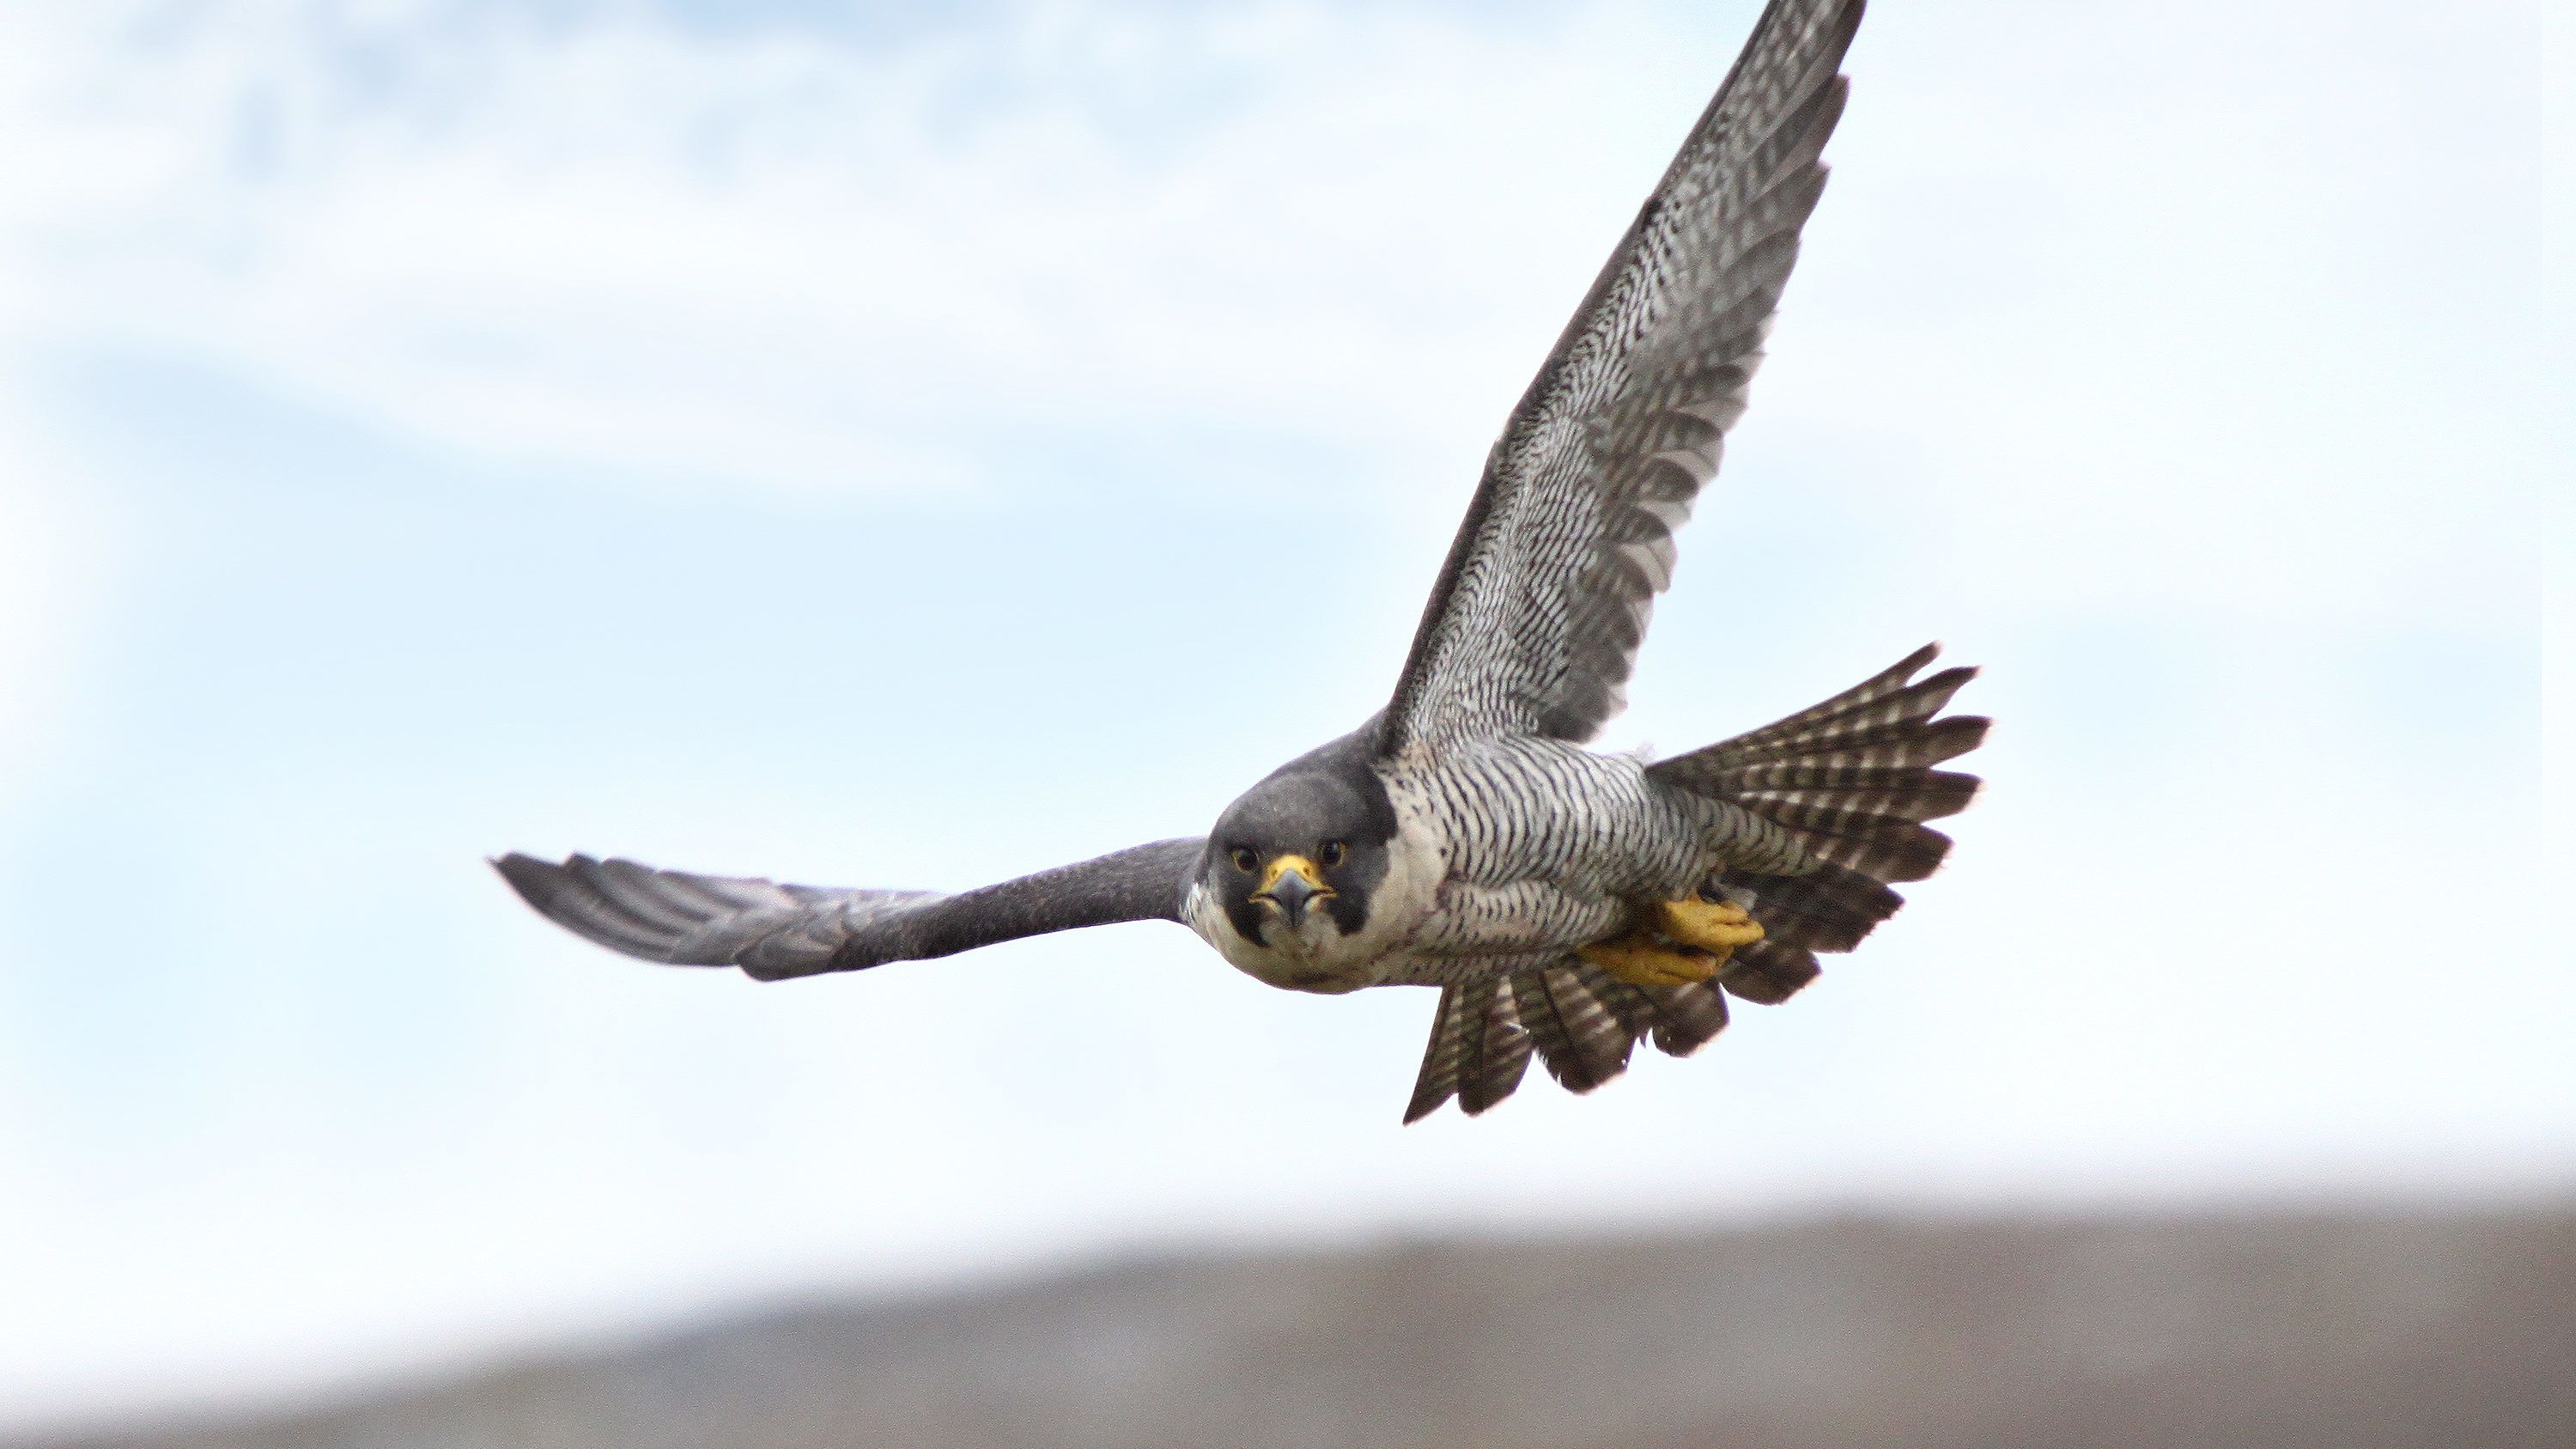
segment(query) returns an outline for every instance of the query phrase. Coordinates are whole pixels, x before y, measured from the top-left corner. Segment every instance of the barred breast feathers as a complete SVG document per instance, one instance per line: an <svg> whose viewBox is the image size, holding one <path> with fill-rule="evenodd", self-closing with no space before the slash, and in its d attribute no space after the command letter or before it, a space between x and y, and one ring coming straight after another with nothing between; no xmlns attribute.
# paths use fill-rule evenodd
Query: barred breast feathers
<svg viewBox="0 0 2576 1449"><path fill-rule="evenodd" d="M1647 780L1643 766L1631 756L1598 754L1558 740L1528 736L1506 736L1455 744L1430 767L1402 772L1403 784L1420 799L1426 822L1444 849L1447 879L1476 886L1501 886L1534 879L1611 895L1633 895L1666 883L1688 883L1696 863L1702 829L1686 799Z"/></svg>

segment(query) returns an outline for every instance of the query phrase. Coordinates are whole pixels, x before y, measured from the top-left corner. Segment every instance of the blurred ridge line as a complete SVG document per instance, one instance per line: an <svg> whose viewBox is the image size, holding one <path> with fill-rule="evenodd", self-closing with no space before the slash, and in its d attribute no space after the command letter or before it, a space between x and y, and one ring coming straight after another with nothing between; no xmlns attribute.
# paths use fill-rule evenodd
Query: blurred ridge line
<svg viewBox="0 0 2576 1449"><path fill-rule="evenodd" d="M2020 1218L1838 1217L1732 1229L1397 1240L1355 1248L1131 1258L1014 1282L890 1300L806 1302L609 1347L532 1355L446 1378L258 1414L11 1442L54 1449L431 1449L519 1446L1258 1446L2105 1445L2254 1442L2272 1446L2576 1444L2576 1201L2506 1208L2144 1211Z"/></svg>

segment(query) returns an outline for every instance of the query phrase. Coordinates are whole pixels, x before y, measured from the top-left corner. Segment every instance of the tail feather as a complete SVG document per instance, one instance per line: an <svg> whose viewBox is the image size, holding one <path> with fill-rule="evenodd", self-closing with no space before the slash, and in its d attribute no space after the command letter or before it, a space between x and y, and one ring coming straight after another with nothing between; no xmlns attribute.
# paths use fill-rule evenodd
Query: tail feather
<svg viewBox="0 0 2576 1449"><path fill-rule="evenodd" d="M1561 962L1443 986L1429 1043L1404 1119L1409 1125L1455 1097L1468 1116L1478 1115L1514 1093L1534 1054L1558 1082L1580 1095L1623 1075L1638 1040L1649 1038L1667 1053L1686 1056L1726 1025L1725 1007L1711 986L1644 988L1628 985L1588 962L1571 957Z"/></svg>
<svg viewBox="0 0 2576 1449"><path fill-rule="evenodd" d="M1904 721L1812 742L1793 739L1738 746L1733 742L1656 764L1653 769L1675 766L1665 777L1679 784L1712 770L1767 763L1910 768L1937 764L1978 747L1992 722L1980 716L1954 716L1927 723Z"/></svg>
<svg viewBox="0 0 2576 1449"><path fill-rule="evenodd" d="M1503 975L1471 978L1442 987L1432 1032L1404 1121L1410 1125L1454 1098L1468 1116L1479 1115L1515 1092L1534 1054L1568 1090L1584 1094L1623 1074L1640 1039L1675 1057L1687 1056L1717 1036L1729 1022L1720 985L1751 1000L1781 1000L1815 973L1814 958L1802 949L1765 942L1741 952L1717 982L1661 987L1633 986L1578 958Z"/></svg>
<svg viewBox="0 0 2576 1449"><path fill-rule="evenodd" d="M1654 1000L1646 995L1644 989L1621 980L1596 967L1585 963L1577 968L1582 974L1583 984L1615 1020L1619 1029L1633 1042L1647 1035L1657 1024L1658 1014Z"/></svg>
<svg viewBox="0 0 2576 1449"><path fill-rule="evenodd" d="M1824 714L1793 716L1726 742L1741 749L1790 745L1820 746L1839 739L1933 716L1978 672L1973 667L1953 667L1923 680L1840 706Z"/></svg>
<svg viewBox="0 0 2576 1449"><path fill-rule="evenodd" d="M1511 1095L1524 1075L1533 1049L1530 1035L1522 1026L1510 980L1490 977L1480 983L1470 1007L1469 1033L1457 1093L1462 1109L1470 1116L1482 1113Z"/></svg>
<svg viewBox="0 0 2576 1449"><path fill-rule="evenodd" d="M1767 940L1816 951L1849 952L1877 925L1902 905L1902 897L1886 883L1855 870L1829 864L1825 868L1800 876L1730 873L1720 878L1728 891L1753 896L1754 904L1748 908L1764 926Z"/></svg>
<svg viewBox="0 0 2576 1449"><path fill-rule="evenodd" d="M1776 763L1725 771L1713 782L1732 799L1789 807L1834 803L1840 807L1921 822L1958 813L1972 802L1981 782L1973 775L1928 769Z"/></svg>
<svg viewBox="0 0 2576 1449"><path fill-rule="evenodd" d="M1782 828L1820 865L1797 875L1723 871L1708 883L1709 893L1742 903L1766 929L1765 941L1738 951L1719 980L1729 993L1757 1002L1781 1001L1819 974L1813 953L1849 951L1904 903L1891 884L1922 879L1935 872L1952 846L1949 837L1923 822L1957 813L1972 801L1981 783L1975 775L1931 768L1979 746L1991 722L1977 716L1939 716L1976 670L1958 666L1915 679L1938 655L1937 645L1928 645L1853 688L1765 727L1651 766L1648 775L1670 786L1738 807Z"/></svg>
<svg viewBox="0 0 2576 1449"><path fill-rule="evenodd" d="M1792 830L1811 856L1886 882L1908 882L1930 876L1950 850L1950 838L1927 825L1916 825L1910 820L1890 820L1884 825L1846 830Z"/></svg>
<svg viewBox="0 0 2576 1449"><path fill-rule="evenodd" d="M1513 975L1514 996L1521 1004L1521 1015L1543 1064L1558 1082L1576 1094L1588 1093L1625 1072L1635 1040L1586 984L1585 973L1601 974L1594 968L1569 964L1549 966Z"/></svg>
<svg viewBox="0 0 2576 1449"><path fill-rule="evenodd" d="M1713 984L1706 983L1638 989L1652 1000L1657 1015L1652 1030L1652 1043L1667 1055L1687 1057L1716 1037L1729 1022L1723 993Z"/></svg>
<svg viewBox="0 0 2576 1449"><path fill-rule="evenodd" d="M1784 1001L1821 973L1821 969L1810 949L1767 938L1736 950L1716 979L1727 993L1758 1004L1771 1005Z"/></svg>
<svg viewBox="0 0 2576 1449"><path fill-rule="evenodd" d="M1408 1126L1457 1094L1460 1068L1466 1050L1469 1012L1469 993L1463 985L1444 985L1435 1011L1433 1028L1417 1078L1416 1085L1403 1119Z"/></svg>

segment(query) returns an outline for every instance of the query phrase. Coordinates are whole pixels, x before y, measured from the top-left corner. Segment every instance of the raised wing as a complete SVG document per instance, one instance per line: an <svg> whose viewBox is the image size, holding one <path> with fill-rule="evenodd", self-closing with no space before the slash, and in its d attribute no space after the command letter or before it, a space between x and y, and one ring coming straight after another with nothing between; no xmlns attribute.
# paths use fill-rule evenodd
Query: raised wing
<svg viewBox="0 0 2576 1449"><path fill-rule="evenodd" d="M1836 71L1862 17L1862 0L1771 0L1738 61L1613 255L1506 425L1433 592L1377 741L1381 755L1472 736L1522 732L1585 742L1619 709L1654 598L1669 582L1676 554L1672 535L1719 464L1723 436L1744 410L1747 383L1826 174L1818 156L1843 107L1847 84Z"/></svg>
<svg viewBox="0 0 2576 1449"><path fill-rule="evenodd" d="M515 890L546 918L597 944L643 959L671 964L735 966L761 981L864 968L899 960L934 958L1035 934L1144 919L1180 920L1182 892L1200 862L1204 839L1166 840L964 893L823 888L652 869L632 861L575 855L558 864L512 853L493 863Z"/></svg>

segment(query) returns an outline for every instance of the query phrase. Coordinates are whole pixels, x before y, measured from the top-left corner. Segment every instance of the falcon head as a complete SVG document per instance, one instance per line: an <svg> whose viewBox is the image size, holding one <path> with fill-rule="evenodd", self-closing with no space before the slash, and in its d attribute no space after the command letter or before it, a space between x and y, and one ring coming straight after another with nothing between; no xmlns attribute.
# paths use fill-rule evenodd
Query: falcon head
<svg viewBox="0 0 2576 1449"><path fill-rule="evenodd" d="M1245 941L1275 949L1319 946L1327 936L1355 937L1367 919L1373 889L1386 877L1396 820L1382 784L1369 770L1301 769L1293 766L1260 782L1228 807L1211 832L1200 881Z"/></svg>

